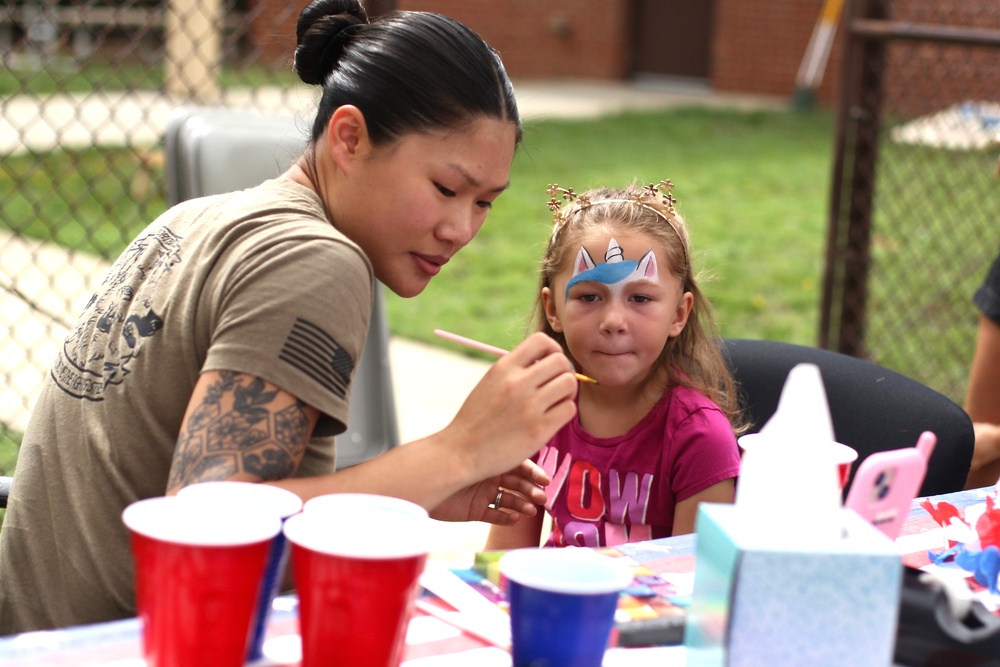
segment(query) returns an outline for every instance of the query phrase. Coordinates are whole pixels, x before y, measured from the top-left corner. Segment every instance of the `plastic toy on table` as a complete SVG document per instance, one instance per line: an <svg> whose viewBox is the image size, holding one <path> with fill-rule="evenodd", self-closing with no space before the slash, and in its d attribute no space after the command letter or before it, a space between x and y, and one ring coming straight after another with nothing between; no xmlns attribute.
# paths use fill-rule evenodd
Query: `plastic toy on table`
<svg viewBox="0 0 1000 667"><path fill-rule="evenodd" d="M852 509L875 526L891 539L897 539L926 474L927 464L937 442L935 434L926 430L920 436L915 447L875 452L862 461L854 477L844 506Z"/></svg>

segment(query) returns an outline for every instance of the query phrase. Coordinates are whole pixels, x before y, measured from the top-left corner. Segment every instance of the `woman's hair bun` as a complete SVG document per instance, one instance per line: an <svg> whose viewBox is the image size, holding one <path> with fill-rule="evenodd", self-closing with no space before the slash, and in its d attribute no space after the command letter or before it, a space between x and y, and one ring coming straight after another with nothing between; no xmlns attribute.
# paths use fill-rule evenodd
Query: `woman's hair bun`
<svg viewBox="0 0 1000 667"><path fill-rule="evenodd" d="M367 13L358 0L314 0L300 14L297 24L297 46L294 58L294 69L304 83L312 85L322 85L337 64L350 37L363 25L368 23Z"/></svg>

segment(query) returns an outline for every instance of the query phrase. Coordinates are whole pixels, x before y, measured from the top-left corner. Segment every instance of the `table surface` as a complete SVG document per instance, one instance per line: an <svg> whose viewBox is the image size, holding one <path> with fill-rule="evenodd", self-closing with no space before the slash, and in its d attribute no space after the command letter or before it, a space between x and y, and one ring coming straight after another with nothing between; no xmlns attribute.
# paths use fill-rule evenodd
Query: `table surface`
<svg viewBox="0 0 1000 667"><path fill-rule="evenodd" d="M24 665L61 667L72 666L143 667L140 622L135 618L93 625L0 637L0 664L10 667ZM403 667L425 667L475 664L479 667L509 667L510 659L507 653L416 609L408 629ZM616 547L623 553L654 571L675 576L670 582L682 589L693 580L695 535L687 535ZM254 663L255 667L298 667L300 654L296 598L282 595L276 600L269 625L264 659ZM948 545L937 525L916 499L913 503L898 543L904 564L921 568L929 563L927 551ZM683 647L659 647L651 649L613 649L608 652L604 665L684 664ZM948 502L961 509L981 503L993 489L988 488L931 497L932 503Z"/></svg>

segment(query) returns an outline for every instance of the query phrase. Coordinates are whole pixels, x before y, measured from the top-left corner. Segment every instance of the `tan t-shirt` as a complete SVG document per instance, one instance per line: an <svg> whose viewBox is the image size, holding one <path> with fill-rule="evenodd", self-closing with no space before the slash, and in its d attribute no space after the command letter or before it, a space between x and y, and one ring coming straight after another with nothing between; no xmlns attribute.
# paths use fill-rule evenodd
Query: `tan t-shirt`
<svg viewBox="0 0 1000 667"><path fill-rule="evenodd" d="M366 336L374 291L372 268L362 251L333 227L315 193L283 176L246 191L185 202L167 212L143 231L118 258L65 341L34 410L20 449L12 495L0 538L0 634L104 621L134 615L133 569L127 533L119 515L134 500L164 495L176 440L187 405L200 372L211 369L244 372L264 378L322 411L322 418L303 461L296 475L309 476L334 471L333 435L342 432L347 419L350 382Z"/></svg>

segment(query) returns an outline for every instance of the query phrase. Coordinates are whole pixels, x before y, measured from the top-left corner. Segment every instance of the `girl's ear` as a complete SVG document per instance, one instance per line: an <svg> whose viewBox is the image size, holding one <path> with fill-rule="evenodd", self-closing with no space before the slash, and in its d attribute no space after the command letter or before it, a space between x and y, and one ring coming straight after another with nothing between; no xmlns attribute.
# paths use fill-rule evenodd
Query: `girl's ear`
<svg viewBox="0 0 1000 667"><path fill-rule="evenodd" d="M676 337L682 332L693 308L694 298L692 292L684 292L679 301L675 313L673 322L670 327L669 337Z"/></svg>
<svg viewBox="0 0 1000 667"><path fill-rule="evenodd" d="M372 146L364 115L358 108L352 105L343 105L334 111L329 121L325 135L330 153L336 163L342 170L347 171L354 161L371 151Z"/></svg>
<svg viewBox="0 0 1000 667"><path fill-rule="evenodd" d="M554 300L550 287L544 287L541 292L541 298L546 318L550 326L556 333L563 333L562 325L557 313Z"/></svg>

